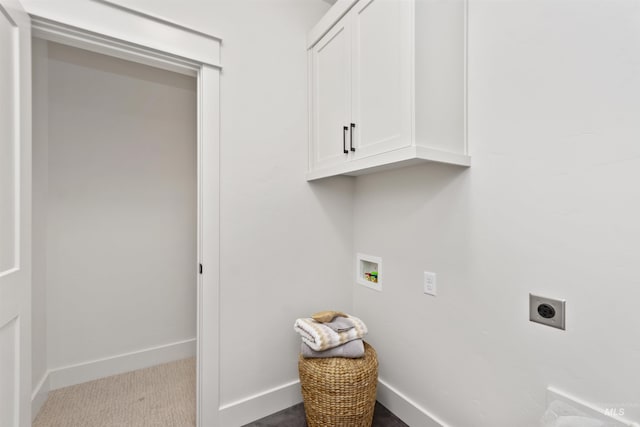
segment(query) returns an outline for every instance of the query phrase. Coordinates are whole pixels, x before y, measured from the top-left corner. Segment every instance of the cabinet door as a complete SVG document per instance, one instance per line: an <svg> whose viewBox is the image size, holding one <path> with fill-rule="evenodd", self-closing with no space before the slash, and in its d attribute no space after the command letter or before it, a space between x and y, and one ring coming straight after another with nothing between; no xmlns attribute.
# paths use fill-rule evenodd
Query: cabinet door
<svg viewBox="0 0 640 427"><path fill-rule="evenodd" d="M320 169L345 162L350 154L344 153L344 146L349 144L348 133L344 132L344 127L349 125L351 104L351 56L350 52L351 46L350 30L343 19L334 26L311 50L311 135L310 166L312 170Z"/></svg>
<svg viewBox="0 0 640 427"><path fill-rule="evenodd" d="M353 35L352 93L353 133L355 150L354 157L361 158L404 147L412 144L412 96L413 74L412 70L413 2L394 0L362 0L355 5L350 15Z"/></svg>

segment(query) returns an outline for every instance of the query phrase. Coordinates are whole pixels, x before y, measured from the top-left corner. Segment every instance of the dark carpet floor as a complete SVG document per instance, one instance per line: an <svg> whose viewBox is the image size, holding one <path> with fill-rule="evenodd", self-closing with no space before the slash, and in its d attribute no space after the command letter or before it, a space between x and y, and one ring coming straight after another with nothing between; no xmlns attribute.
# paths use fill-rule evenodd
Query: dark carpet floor
<svg viewBox="0 0 640 427"><path fill-rule="evenodd" d="M291 407L251 423L243 427L306 427L304 408L302 403ZM376 402L372 427L409 427L403 422L390 412L387 408Z"/></svg>

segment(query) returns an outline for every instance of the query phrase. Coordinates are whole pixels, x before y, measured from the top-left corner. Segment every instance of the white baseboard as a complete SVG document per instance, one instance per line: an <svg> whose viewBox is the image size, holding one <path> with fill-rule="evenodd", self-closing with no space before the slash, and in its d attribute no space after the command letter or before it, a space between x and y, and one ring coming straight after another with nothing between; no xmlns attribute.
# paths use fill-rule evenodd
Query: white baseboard
<svg viewBox="0 0 640 427"><path fill-rule="evenodd" d="M52 369L47 372L49 390L53 390L127 372L177 360L196 356L196 338L150 348L100 359Z"/></svg>
<svg viewBox="0 0 640 427"><path fill-rule="evenodd" d="M302 402L302 398L299 380L295 380L285 384L228 404L220 406L220 425L225 426L242 426Z"/></svg>
<svg viewBox="0 0 640 427"><path fill-rule="evenodd" d="M302 402L299 380L291 382L240 400L221 406L220 411L220 424L224 426L242 426ZM379 379L377 394L377 400L405 423L413 427L448 427L448 426L383 380Z"/></svg>
<svg viewBox="0 0 640 427"><path fill-rule="evenodd" d="M47 370L35 388L32 394L31 402L32 412L32 421L34 420L47 399L50 388L49 379L49 373Z"/></svg>
<svg viewBox="0 0 640 427"><path fill-rule="evenodd" d="M379 378L377 394L377 400L405 423L412 427L447 427L447 425L443 422L406 396L383 380Z"/></svg>

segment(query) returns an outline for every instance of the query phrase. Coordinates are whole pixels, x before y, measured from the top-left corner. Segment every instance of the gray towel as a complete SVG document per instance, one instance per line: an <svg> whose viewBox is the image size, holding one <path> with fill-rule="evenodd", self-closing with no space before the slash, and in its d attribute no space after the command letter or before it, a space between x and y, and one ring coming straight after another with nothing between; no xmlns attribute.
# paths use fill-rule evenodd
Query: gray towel
<svg viewBox="0 0 640 427"><path fill-rule="evenodd" d="M359 358L363 357L365 352L363 342L361 339L356 339L336 347L323 351L316 351L303 342L301 345L301 351L304 358L329 358L333 357L354 358Z"/></svg>
<svg viewBox="0 0 640 427"><path fill-rule="evenodd" d="M353 328L354 328L354 324L349 318L341 317L336 317L331 322L323 323L321 324L330 328L334 331L339 333L341 332L345 332Z"/></svg>

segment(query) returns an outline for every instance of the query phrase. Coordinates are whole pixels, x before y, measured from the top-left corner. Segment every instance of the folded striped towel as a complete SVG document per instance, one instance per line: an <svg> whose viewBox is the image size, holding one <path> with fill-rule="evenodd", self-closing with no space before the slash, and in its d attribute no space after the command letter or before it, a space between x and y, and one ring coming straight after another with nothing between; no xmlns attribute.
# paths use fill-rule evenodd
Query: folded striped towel
<svg viewBox="0 0 640 427"><path fill-rule="evenodd" d="M294 326L294 330L300 334L303 342L307 344L312 349L316 351L324 351L338 346L350 341L357 339L362 339L368 332L366 325L361 320L356 317L349 315L346 319L351 321L354 327L342 332L336 332L329 327L310 318L301 318L296 320Z"/></svg>

